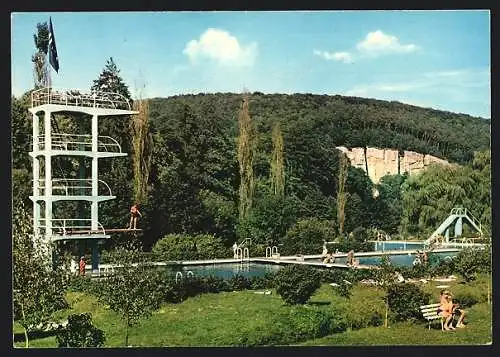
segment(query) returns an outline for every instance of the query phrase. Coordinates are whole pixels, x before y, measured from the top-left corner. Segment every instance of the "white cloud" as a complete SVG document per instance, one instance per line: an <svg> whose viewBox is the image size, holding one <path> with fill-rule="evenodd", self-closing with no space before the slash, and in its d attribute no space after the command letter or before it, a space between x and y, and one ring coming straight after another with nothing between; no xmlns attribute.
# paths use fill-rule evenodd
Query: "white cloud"
<svg viewBox="0 0 500 357"><path fill-rule="evenodd" d="M327 60L332 60L341 61L345 63L352 63L353 59L351 53L347 52L337 52L333 53L326 51L314 50L313 52L314 54Z"/></svg>
<svg viewBox="0 0 500 357"><path fill-rule="evenodd" d="M357 44L356 47L360 52L365 53L380 53L385 52L406 53L415 52L419 48L414 44L401 44L396 36L391 35L383 33L381 30L376 30L378 31L371 32L366 35L365 39Z"/></svg>
<svg viewBox="0 0 500 357"><path fill-rule="evenodd" d="M192 40L187 43L183 51L189 58L192 63L195 63L202 59L209 59L225 65L252 65L257 55L257 44L253 42L243 47L236 37L231 35L229 32L219 29L209 28L200 36L198 40Z"/></svg>
<svg viewBox="0 0 500 357"><path fill-rule="evenodd" d="M360 42L356 46L357 52L353 53L344 51L340 52L332 52L316 50L313 51L314 54L327 60L334 60L341 61L345 63L353 63L355 58L365 57L376 57L382 54L397 53L409 53L417 51L421 48L414 44L401 44L396 36L383 33L380 29L367 34L364 40Z"/></svg>

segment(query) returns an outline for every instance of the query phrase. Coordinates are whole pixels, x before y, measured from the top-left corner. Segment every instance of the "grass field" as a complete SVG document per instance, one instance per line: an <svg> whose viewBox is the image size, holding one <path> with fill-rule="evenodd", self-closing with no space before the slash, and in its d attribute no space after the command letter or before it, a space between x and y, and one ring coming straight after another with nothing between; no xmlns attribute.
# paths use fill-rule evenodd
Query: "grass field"
<svg viewBox="0 0 500 357"><path fill-rule="evenodd" d="M280 311L290 309L274 291L271 295L256 294L252 291L240 291L215 294L205 294L191 298L179 304L165 304L148 319L130 330L129 344L134 346L151 347L196 346L239 346L246 336L265 332L269 327L270 317ZM487 344L492 341L492 327L491 306L486 302L481 302L469 308L468 324L465 329L447 332L442 332L436 323L430 331L425 322L411 322L391 323L389 328L371 326L294 344L311 346L332 345L454 345ZM315 309L341 309L350 313L350 320L362 319L362 314L373 312L384 313L383 292L372 287L359 285L354 287L352 297L348 299L337 296L331 286L324 284L311 299L308 306ZM71 313L91 312L94 325L104 330L107 339L106 347L124 347L125 330L122 322L116 314L98 303L95 297L81 293L70 292L66 295L71 308L58 313L61 319ZM468 292L484 299L483 295L486 291L486 278L483 277L469 284L462 284L455 282L447 283L455 294ZM30 347L57 347L56 339L54 336L30 340ZM440 289L435 287L440 283L430 283L423 285L424 289L432 293L437 302ZM22 328L15 322L13 332L22 333ZM24 340L14 343L18 347L24 347Z"/></svg>

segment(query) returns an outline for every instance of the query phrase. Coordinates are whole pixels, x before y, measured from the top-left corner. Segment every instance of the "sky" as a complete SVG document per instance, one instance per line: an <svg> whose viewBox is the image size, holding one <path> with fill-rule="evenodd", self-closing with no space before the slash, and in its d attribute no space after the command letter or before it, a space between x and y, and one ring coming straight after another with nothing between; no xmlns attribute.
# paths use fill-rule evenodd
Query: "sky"
<svg viewBox="0 0 500 357"><path fill-rule="evenodd" d="M18 96L33 88L33 65L30 58L35 51L33 38L37 23L52 20L59 61L59 72L52 71L52 83L55 88L88 89L103 70L107 60L112 56L120 71L121 75L134 97L165 97L182 94L225 92L303 93L352 96L397 101L414 105L491 118L490 66L490 14L487 10L440 11L319 11L233 12L213 11L191 12L32 12L11 14L11 70L13 95Z"/></svg>

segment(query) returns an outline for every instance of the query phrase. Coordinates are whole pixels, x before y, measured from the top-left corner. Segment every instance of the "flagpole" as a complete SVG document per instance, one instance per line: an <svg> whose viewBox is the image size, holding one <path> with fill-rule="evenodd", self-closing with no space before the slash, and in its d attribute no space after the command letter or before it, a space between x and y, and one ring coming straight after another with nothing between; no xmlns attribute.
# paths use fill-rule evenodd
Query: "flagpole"
<svg viewBox="0 0 500 357"><path fill-rule="evenodd" d="M49 31L49 35L48 54L48 62L46 63L47 69L47 77L48 97L48 102L50 105L51 85L51 72L50 68L51 66L50 62L51 58L51 42L53 41L52 36L52 26L51 19L49 16L49 22L50 26Z"/></svg>
<svg viewBox="0 0 500 357"><path fill-rule="evenodd" d="M46 62L47 70L47 80L48 98L48 103L50 104L51 85L51 81L50 58L50 51L51 53L50 49L48 52L49 60L47 64Z"/></svg>

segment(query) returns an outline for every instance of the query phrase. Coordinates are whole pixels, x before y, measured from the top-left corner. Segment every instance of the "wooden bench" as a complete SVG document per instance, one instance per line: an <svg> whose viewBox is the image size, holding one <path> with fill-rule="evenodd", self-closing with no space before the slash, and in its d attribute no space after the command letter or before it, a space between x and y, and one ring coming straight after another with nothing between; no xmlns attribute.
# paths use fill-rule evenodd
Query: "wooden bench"
<svg viewBox="0 0 500 357"><path fill-rule="evenodd" d="M420 309L423 316L428 322L429 330L432 322L436 320L439 320L441 324L441 330L444 331L444 317L438 314L437 310L440 305L440 303L436 303L432 304L420 306Z"/></svg>

